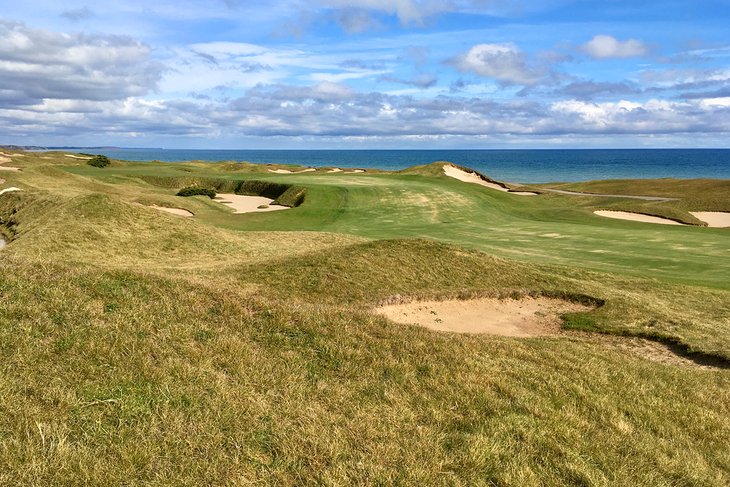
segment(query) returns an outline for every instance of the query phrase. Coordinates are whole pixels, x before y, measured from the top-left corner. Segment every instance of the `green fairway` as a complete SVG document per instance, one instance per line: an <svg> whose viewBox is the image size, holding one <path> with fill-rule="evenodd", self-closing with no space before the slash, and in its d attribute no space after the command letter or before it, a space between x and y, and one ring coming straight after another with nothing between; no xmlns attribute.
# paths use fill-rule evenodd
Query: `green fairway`
<svg viewBox="0 0 730 487"><path fill-rule="evenodd" d="M117 161L102 169L59 153L28 153L7 163L22 170L1 173L5 186L23 189L0 195L0 230L8 242L0 259L0 485L718 485L730 482L730 229L704 227L688 211L730 211L730 181L614 181L536 186L594 193L676 197L662 202L548 193L524 197L443 176L442 163L401 171L273 173L304 168L225 163L132 163ZM519 338L442 333L394 323L372 313L377 304L424 299L463 299L479 297L547 296L590 304L594 310L564 315L564 331L554 336ZM238 214L207 196L176 197L178 190L192 185L231 193L245 181L262 181L255 187L303 189L303 204L276 212ZM615 220L592 214L602 208L667 216L693 225L673 226ZM154 209L150 205L186 209L195 215L189 219Z"/></svg>

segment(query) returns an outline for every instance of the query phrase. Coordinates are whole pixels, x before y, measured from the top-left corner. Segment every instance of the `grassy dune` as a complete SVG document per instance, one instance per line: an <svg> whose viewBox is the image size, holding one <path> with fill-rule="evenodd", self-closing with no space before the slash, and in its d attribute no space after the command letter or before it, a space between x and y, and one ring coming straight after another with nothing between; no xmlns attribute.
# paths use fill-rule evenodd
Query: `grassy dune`
<svg viewBox="0 0 730 487"><path fill-rule="evenodd" d="M393 485L728 485L730 477L730 308L728 230L697 227L667 227L597 218L591 211L608 203L601 198L548 195L521 198L442 177L438 165L401 173L352 174L330 173L275 174L257 165L122 163L101 170L59 154L31 154L13 160L22 172L4 174L5 184L25 191L0 195L0 226L11 241L0 255L0 484L43 485ZM413 299L539 294L604 303L592 312L565 315L565 335L529 339L444 334L395 324L371 312L378 303ZM306 187L306 200L301 207L275 213L236 215L207 197L175 198L175 190L190 183L233 184L249 179ZM641 348L625 347L629 334L676 343L678 348L715 361L707 367L657 362ZM187 209L196 215L189 220L144 207L153 204ZM689 185L672 193L688 201L708 199Z"/></svg>

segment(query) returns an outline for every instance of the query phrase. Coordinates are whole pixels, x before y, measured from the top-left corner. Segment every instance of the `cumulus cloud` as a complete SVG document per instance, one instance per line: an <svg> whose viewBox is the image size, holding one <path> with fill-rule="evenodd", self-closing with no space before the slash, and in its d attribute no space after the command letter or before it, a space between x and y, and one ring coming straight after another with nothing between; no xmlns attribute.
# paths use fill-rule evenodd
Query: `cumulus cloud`
<svg viewBox="0 0 730 487"><path fill-rule="evenodd" d="M0 37L5 40L0 45L0 91L15 93L19 102L23 104L40 102L44 99L95 100L111 100L147 94L154 89L162 71L162 66L151 60L149 47L129 37L99 35L65 34L30 28L21 23L0 21Z"/></svg>
<svg viewBox="0 0 730 487"><path fill-rule="evenodd" d="M596 35L594 38L581 46L581 50L595 59L619 59L646 56L648 49L644 43L635 39L629 39L624 41L620 41L614 37L607 35Z"/></svg>
<svg viewBox="0 0 730 487"><path fill-rule="evenodd" d="M495 79L505 84L518 85L534 85L542 78L543 73L528 66L525 54L518 49L516 45L510 43L506 44L479 44L474 46L466 52L451 60L451 64L458 70L462 72L472 72L478 75Z"/></svg>

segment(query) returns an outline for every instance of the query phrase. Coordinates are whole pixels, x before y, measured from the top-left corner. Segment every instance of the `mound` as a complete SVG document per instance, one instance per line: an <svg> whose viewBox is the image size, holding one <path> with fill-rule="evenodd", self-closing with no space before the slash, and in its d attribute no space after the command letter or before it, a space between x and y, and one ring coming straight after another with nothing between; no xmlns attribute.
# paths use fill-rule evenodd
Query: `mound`
<svg viewBox="0 0 730 487"><path fill-rule="evenodd" d="M397 323L406 324L413 324L438 331L497 335L515 337L526 337L552 335L559 332L561 320L560 314L570 312L589 311L591 307L558 299L541 297L534 298L529 297L521 299L505 299L485 298L469 300L428 301L382 306L375 311Z"/></svg>

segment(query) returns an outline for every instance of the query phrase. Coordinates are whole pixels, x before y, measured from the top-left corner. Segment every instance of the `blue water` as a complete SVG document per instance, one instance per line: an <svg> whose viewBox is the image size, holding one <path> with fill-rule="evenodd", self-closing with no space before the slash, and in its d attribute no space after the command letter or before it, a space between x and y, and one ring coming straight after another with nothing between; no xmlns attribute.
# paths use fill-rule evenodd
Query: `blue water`
<svg viewBox="0 0 730 487"><path fill-rule="evenodd" d="M730 179L730 149L671 149L511 150L216 150L148 149L96 149L92 152L123 160L173 162L194 160L207 161L245 161L258 163L297 164L307 166L335 166L345 168L373 168L393 170L444 160L472 168L499 180L527 183L632 178L715 178Z"/></svg>

